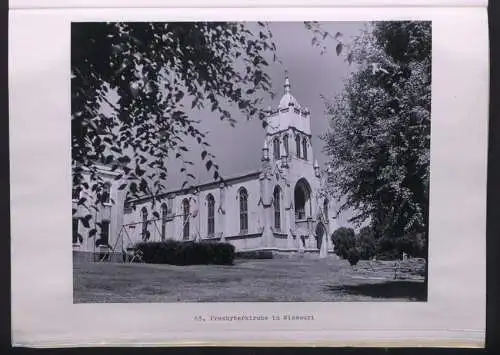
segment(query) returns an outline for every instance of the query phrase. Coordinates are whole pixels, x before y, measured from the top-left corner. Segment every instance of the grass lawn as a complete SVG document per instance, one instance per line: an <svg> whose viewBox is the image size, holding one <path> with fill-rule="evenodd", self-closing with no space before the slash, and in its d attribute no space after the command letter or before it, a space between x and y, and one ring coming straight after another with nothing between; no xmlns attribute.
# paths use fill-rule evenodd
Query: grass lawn
<svg viewBox="0 0 500 355"><path fill-rule="evenodd" d="M370 301L379 300L400 301L404 300L421 301L425 300L426 294L423 277L406 272L401 273L399 279L394 279L393 262L371 261L362 261L353 268L345 261L333 256L322 259L310 256L296 256L264 260L237 260L233 266L202 265L184 266L141 264L91 263L74 265L74 303L95 302L269 302L275 301L288 302L317 301Z"/></svg>

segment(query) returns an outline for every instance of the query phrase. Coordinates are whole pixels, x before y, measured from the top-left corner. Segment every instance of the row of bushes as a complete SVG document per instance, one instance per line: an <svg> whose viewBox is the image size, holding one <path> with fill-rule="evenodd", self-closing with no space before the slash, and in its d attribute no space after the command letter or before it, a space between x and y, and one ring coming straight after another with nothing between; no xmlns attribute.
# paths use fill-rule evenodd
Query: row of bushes
<svg viewBox="0 0 500 355"><path fill-rule="evenodd" d="M168 240L160 242L141 242L135 245L135 250L141 254L142 261L148 263L161 264L184 265L212 264L223 265L233 265L235 254L235 250L234 246L228 243L212 242L200 241L202 242L187 242Z"/></svg>
<svg viewBox="0 0 500 355"><path fill-rule="evenodd" d="M357 235L352 228L341 227L333 232L332 239L335 254L344 259L348 260L351 265L356 265L359 260L368 260L375 257L381 260L392 260L401 258L403 251L409 256L426 258L426 240L422 234L408 235L395 238L387 237L376 238L371 228L367 227L362 228Z"/></svg>

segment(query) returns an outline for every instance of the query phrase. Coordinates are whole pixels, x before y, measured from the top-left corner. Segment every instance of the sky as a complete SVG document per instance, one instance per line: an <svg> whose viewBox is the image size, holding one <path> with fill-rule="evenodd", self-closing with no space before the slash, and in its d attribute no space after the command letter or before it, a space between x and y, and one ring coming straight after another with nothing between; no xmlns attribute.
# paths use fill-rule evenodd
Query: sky
<svg viewBox="0 0 500 355"><path fill-rule="evenodd" d="M318 136L327 130L329 125L321 95L331 100L342 91L345 79L352 69L343 56L337 56L335 52L336 42L332 39L324 42L329 46L324 54L320 54L320 48L311 46L312 33L306 29L302 22L274 22L270 25L277 48L277 54L283 63L273 62L268 69L276 96L273 101L266 101L263 108L276 107L284 91L285 70L287 70L291 86L291 92L301 106L310 108L311 114L311 126L314 157L322 167L327 157L322 153L323 143ZM191 118L199 120L202 130L208 131L208 142L212 145L211 152L216 156L215 161L221 168L221 174L226 178L259 169L265 133L261 122L257 119L248 120L235 109L231 111L237 122L236 127L231 127L228 122L222 121L208 110L189 112ZM320 24L332 34L340 32L345 43L349 42L352 37L358 35L365 25L361 22L332 22ZM194 174L198 183L209 182L212 174L208 174L201 162L199 149L193 149L191 157L195 164ZM180 169L180 162L172 159L168 163L170 173L168 179L171 189L181 185L184 178L174 173Z"/></svg>

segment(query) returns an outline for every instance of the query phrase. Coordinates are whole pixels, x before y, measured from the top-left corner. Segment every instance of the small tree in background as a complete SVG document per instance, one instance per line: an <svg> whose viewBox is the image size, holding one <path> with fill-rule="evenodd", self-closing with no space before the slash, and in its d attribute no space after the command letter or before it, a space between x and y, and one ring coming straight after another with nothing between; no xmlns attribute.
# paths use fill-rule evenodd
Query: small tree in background
<svg viewBox="0 0 500 355"><path fill-rule="evenodd" d="M378 241L378 249L377 254L384 258L388 259L392 259L399 258L403 252L407 254L412 257L426 257L426 241L425 236L421 233L416 233L411 235L406 235L399 238L395 238L383 237Z"/></svg>
<svg viewBox="0 0 500 355"><path fill-rule="evenodd" d="M332 241L334 245L334 250L335 254L342 258L347 260L353 266L357 264L361 260L369 260L374 256L377 250L377 243L374 237L374 234L371 228L367 227L362 228L357 236L352 228L341 227L334 231L332 235Z"/></svg>
<svg viewBox="0 0 500 355"><path fill-rule="evenodd" d="M360 260L367 260L371 259L375 256L377 249L377 242L373 230L369 227L363 227L360 231L356 238L356 243L360 252Z"/></svg>
<svg viewBox="0 0 500 355"><path fill-rule="evenodd" d="M351 265L356 265L360 258L360 254L358 249L356 245L356 239L354 230L351 228L341 227L334 231L332 235L332 241L334 245L334 250L335 254L344 259L348 260Z"/></svg>

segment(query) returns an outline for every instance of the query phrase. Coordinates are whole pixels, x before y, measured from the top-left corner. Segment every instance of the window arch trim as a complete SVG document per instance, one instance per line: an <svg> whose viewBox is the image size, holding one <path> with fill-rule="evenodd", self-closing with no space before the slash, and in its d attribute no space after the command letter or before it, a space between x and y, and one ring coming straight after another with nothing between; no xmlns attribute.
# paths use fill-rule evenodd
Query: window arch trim
<svg viewBox="0 0 500 355"><path fill-rule="evenodd" d="M190 204L189 199L185 198L182 202L183 228L183 240L188 240L190 235Z"/></svg>
<svg viewBox="0 0 500 355"><path fill-rule="evenodd" d="M283 137L284 152L287 157L289 156L289 138L288 134L285 134Z"/></svg>
<svg viewBox="0 0 500 355"><path fill-rule="evenodd" d="M302 158L305 160L309 159L308 158L307 150L307 146L308 142L307 143L307 138L304 137L302 140L302 151L303 149Z"/></svg>
<svg viewBox="0 0 500 355"><path fill-rule="evenodd" d="M275 160L279 160L280 158L280 141L278 137L275 137L273 140L273 156Z"/></svg>
<svg viewBox="0 0 500 355"><path fill-rule="evenodd" d="M295 137L296 152L296 156L297 158L301 158L301 140L300 135L297 134Z"/></svg>
<svg viewBox="0 0 500 355"><path fill-rule="evenodd" d="M166 227L168 212L168 207L166 203L162 203L161 208L161 238L162 240L166 239Z"/></svg>
<svg viewBox="0 0 500 355"><path fill-rule="evenodd" d="M276 186L273 192L273 200L274 220L274 226L275 230L280 231L281 229L281 188L278 186Z"/></svg>
<svg viewBox="0 0 500 355"><path fill-rule="evenodd" d="M141 213L142 225L141 234L142 240L147 240L149 239L148 230L148 211L146 207L142 207L141 209Z"/></svg>
<svg viewBox="0 0 500 355"><path fill-rule="evenodd" d="M240 187L238 191L239 205L240 228L240 233L245 235L248 231L248 192L246 188L244 187Z"/></svg>
<svg viewBox="0 0 500 355"><path fill-rule="evenodd" d="M215 233L215 200L214 196L210 193L206 196L207 202L207 232L208 236L213 236Z"/></svg>

